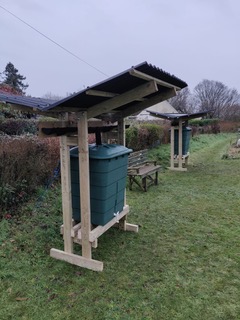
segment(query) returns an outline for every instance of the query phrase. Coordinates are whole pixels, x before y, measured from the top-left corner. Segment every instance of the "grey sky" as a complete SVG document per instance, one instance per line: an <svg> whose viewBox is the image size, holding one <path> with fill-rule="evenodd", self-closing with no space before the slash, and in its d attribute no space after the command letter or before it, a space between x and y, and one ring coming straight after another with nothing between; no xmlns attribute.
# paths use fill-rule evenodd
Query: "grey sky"
<svg viewBox="0 0 240 320"><path fill-rule="evenodd" d="M222 82L231 88L236 88L240 93L240 0L120 0L47 0L0 0L1 5L90 64L101 70L110 77L144 61L151 63L176 76L187 82L191 90L203 79L216 80ZM28 86L27 94L40 97L49 92L53 94L64 96L68 93L75 92L108 78L65 52L0 8L0 36L1 42L0 53L0 71L3 71L9 61L13 63L20 73L27 77Z"/></svg>

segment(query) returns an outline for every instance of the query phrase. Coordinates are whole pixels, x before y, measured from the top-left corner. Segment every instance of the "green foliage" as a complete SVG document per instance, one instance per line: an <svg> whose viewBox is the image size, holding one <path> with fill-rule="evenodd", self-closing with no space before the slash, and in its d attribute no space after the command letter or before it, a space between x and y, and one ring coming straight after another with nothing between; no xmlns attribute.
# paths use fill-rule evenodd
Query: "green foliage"
<svg viewBox="0 0 240 320"><path fill-rule="evenodd" d="M154 146L159 145L161 140L163 136L163 127L159 125L155 124L141 124L137 126L131 126L127 129L126 130L126 144L127 146L135 151L147 148L150 148Z"/></svg>
<svg viewBox="0 0 240 320"><path fill-rule="evenodd" d="M219 124L220 120L218 119L193 119L189 121L189 125L191 125L203 127L203 126Z"/></svg>
<svg viewBox="0 0 240 320"><path fill-rule="evenodd" d="M20 93L24 93L24 91L28 88L28 84L24 84L23 81L27 78L18 73L18 71L10 61L6 66L4 72L3 71L4 77L3 83L7 85L8 85L16 90Z"/></svg>
<svg viewBox="0 0 240 320"><path fill-rule="evenodd" d="M32 119L8 119L4 120L0 120L0 133L1 133L9 135L22 135L27 133L32 134L36 134L37 132L37 121Z"/></svg>
<svg viewBox="0 0 240 320"><path fill-rule="evenodd" d="M13 186L12 186L7 183L4 185L0 186L0 207L3 211L3 212L12 207L18 205L23 202L24 202L29 198L27 182L26 180L21 180L23 181L18 182Z"/></svg>
<svg viewBox="0 0 240 320"><path fill-rule="evenodd" d="M1 185L0 194L0 212L6 211L9 207L14 206L25 200L41 185L47 184L50 177L52 177L54 170L57 166L59 161L59 140L54 138L41 140L34 136L22 136L20 137L0 136L0 187Z"/></svg>
<svg viewBox="0 0 240 320"><path fill-rule="evenodd" d="M218 119L194 119L189 121L189 124L192 128L192 134L193 136L198 133L205 134L209 134L213 133L215 134L220 133L220 120Z"/></svg>

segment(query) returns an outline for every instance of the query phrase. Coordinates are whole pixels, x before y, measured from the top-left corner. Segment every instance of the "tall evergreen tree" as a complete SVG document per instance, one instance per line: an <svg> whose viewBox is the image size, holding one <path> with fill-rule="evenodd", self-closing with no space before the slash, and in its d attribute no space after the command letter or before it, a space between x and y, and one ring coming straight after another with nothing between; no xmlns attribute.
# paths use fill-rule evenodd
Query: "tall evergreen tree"
<svg viewBox="0 0 240 320"><path fill-rule="evenodd" d="M24 84L23 81L27 78L17 72L19 71L17 70L11 62L10 62L6 65L5 70L3 73L4 77L3 83L4 83L10 86L15 89L20 93L24 93L26 89L27 89L29 85L28 84Z"/></svg>

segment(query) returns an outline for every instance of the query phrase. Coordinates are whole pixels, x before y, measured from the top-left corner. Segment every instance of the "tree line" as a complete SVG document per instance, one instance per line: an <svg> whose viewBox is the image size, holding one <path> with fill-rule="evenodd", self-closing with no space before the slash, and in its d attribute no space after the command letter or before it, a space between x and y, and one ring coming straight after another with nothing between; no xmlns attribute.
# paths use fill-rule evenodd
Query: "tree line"
<svg viewBox="0 0 240 320"><path fill-rule="evenodd" d="M175 97L169 99L170 104L180 113L191 113L211 110L211 117L226 120L240 120L240 95L236 89L232 89L223 84L222 82L204 79L194 88L193 92L190 91L188 87L179 91ZM7 86L8 92L10 92L24 95L29 85L25 83L26 77L20 74L13 64L10 61L6 66L4 71L0 73L2 81L0 81L0 90L3 86ZM57 100L57 96L52 95L51 93L47 93L44 97L46 98L50 95Z"/></svg>
<svg viewBox="0 0 240 320"><path fill-rule="evenodd" d="M204 79L200 83L196 85L192 93L187 87L178 92L176 96L168 100L171 105L180 113L191 113L198 112L211 111L211 117L220 119L225 120L240 120L240 96L237 90L229 88L224 84L222 82Z"/></svg>

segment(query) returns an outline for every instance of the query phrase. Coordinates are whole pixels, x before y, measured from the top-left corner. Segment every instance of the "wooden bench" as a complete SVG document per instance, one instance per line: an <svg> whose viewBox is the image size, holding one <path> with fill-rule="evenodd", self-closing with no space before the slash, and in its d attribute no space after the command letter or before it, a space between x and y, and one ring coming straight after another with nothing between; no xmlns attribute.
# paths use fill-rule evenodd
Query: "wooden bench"
<svg viewBox="0 0 240 320"><path fill-rule="evenodd" d="M153 184L157 185L158 183L158 172L160 171L161 167L161 166L156 164L156 161L154 161L148 160L148 151L147 149L139 151L135 152L134 152L129 155L128 171L129 183L129 189L132 190L132 186L135 182L142 190L146 192L149 185ZM138 177L140 177L141 184L140 182L139 182Z"/></svg>

